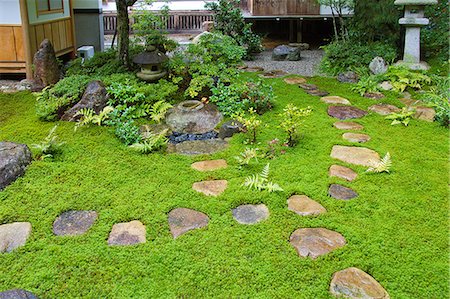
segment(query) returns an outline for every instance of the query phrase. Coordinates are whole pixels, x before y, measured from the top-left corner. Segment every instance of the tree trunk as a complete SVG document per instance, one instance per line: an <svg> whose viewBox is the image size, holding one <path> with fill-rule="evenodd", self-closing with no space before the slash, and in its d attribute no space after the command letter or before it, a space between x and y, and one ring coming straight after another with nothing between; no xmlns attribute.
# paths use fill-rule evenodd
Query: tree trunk
<svg viewBox="0 0 450 299"><path fill-rule="evenodd" d="M116 0L117 14L117 21L118 43L118 57L122 64L129 68L129 33L130 25L129 27L128 7L134 4L138 0Z"/></svg>

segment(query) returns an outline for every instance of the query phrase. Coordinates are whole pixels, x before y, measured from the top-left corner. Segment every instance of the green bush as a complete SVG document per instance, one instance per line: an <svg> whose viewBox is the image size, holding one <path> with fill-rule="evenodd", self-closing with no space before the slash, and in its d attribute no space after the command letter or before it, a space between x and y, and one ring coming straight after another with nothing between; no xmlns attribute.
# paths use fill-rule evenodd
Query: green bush
<svg viewBox="0 0 450 299"><path fill-rule="evenodd" d="M131 145L136 143L140 143L142 140L142 138L139 132L139 127L135 125L135 124L133 120L129 120L125 121L115 120L113 123L115 129L114 132L116 136L120 141L126 145Z"/></svg>
<svg viewBox="0 0 450 299"><path fill-rule="evenodd" d="M435 109L436 113L435 120L444 126L450 126L450 110L449 95L450 77L445 77L433 76L432 81L434 85L426 92L419 95L419 99L427 103Z"/></svg>
<svg viewBox="0 0 450 299"><path fill-rule="evenodd" d="M76 59L71 62L66 72L66 76L79 75L90 75L105 76L117 73L123 73L128 71L120 62L117 58L117 52L114 50L109 50L104 52L98 52L91 58L87 60L83 63L81 58Z"/></svg>
<svg viewBox="0 0 450 299"><path fill-rule="evenodd" d="M438 5L431 5L426 7L425 14L430 20L430 24L422 30L422 41L424 53L427 58L436 58L441 63L446 63L447 65L446 71L448 72L449 46L449 28L448 21L449 13L448 6L449 8L448 0L439 0Z"/></svg>

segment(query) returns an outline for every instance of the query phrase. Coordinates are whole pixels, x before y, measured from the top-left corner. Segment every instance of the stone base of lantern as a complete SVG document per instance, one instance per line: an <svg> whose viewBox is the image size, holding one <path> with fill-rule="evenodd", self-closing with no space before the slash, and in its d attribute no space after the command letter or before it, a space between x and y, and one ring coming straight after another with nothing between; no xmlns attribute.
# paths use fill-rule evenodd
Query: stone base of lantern
<svg viewBox="0 0 450 299"><path fill-rule="evenodd" d="M148 82L154 82L159 80L167 75L167 72L165 71L160 72L156 73L151 73L143 72L141 71L136 74L138 78Z"/></svg>
<svg viewBox="0 0 450 299"><path fill-rule="evenodd" d="M425 71L430 69L430 67L428 63L423 61L421 61L418 63L404 62L406 61L400 60L394 64L397 66L405 67L411 70L420 70Z"/></svg>

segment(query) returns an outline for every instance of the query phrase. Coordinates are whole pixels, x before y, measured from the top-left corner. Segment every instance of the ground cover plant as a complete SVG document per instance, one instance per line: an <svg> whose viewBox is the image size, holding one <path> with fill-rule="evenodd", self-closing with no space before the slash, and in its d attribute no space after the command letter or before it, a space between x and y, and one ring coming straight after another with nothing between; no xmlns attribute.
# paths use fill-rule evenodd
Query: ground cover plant
<svg viewBox="0 0 450 299"><path fill-rule="evenodd" d="M58 122L57 139L65 142L63 151L52 160L34 161L28 168L26 174L0 193L0 223L30 221L34 230L25 246L10 253L0 255L0 290L23 288L34 292L41 298L146 298L150 297L175 298L228 297L275 298L330 298L328 290L332 273L354 265L367 272L380 282L393 298L446 298L449 292L448 280L448 129L438 124L412 119L407 127L393 126L380 115L370 114L358 121L372 138L366 145L382 154L389 152L394 159L388 173L364 174L368 167L353 167L360 176L350 185L360 195L351 201L338 201L327 196L330 183L350 184L327 176L330 165L338 162L329 156L334 144L350 145L332 125L336 120L327 115L327 105L293 85L287 85L280 79L270 79L263 82L272 86L276 97L273 109L257 117L263 124L259 129L255 146L263 153L267 145L275 140L284 140L286 136L280 125L282 109L291 103L301 108L311 107L314 112L304 119L301 138L295 147L283 147L284 153L270 159L270 180L280 185L284 191L271 193L249 189L241 185L246 177L260 173L269 160L261 157L242 167L234 157L245 151L246 133L233 137L229 149L210 156L191 157L157 152L145 155L132 151L115 137L113 131L106 127L90 126L81 128L74 134L74 123ZM15 94L0 94L0 139L35 145L43 140L57 122L41 122L35 111L35 97L29 93L24 92ZM288 240L292 232L300 227L325 227L343 234L349 243L342 248L315 260L299 258ZM96 210L100 216L87 234L75 237L57 237L52 232L52 223L64 210ZM168 212L177 207L193 208L209 215L211 221L206 228L193 231L174 240L170 234L167 219ZM126 247L109 247L106 240L113 224L138 219L146 225L147 243ZM254 204L265 203L270 211L270 218L256 225L240 225L232 218L231 209L241 204ZM319 217L300 217L286 208L286 199L293 194L304 194L321 203L328 211ZM326 78L313 78L308 81L350 100L354 106L366 109L375 102L351 91L351 86ZM192 183L205 179L228 179L229 185L225 193L216 198L208 198L192 190ZM230 167L209 173L195 172L190 163L205 159L226 159ZM391 92L381 102L402 106ZM240 80L256 79L256 75L246 74Z"/></svg>

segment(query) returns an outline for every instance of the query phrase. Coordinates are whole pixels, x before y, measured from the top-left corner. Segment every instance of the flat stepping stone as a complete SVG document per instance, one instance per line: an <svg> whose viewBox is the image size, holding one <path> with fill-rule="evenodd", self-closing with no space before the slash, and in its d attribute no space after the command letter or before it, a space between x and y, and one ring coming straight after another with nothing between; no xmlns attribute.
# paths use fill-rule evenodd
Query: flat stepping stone
<svg viewBox="0 0 450 299"><path fill-rule="evenodd" d="M169 143L167 150L170 153L178 153L184 155L191 155L212 154L223 150L228 147L228 142L224 140L220 139L209 139L207 140L194 140L186 141L179 143L175 144Z"/></svg>
<svg viewBox="0 0 450 299"><path fill-rule="evenodd" d="M343 200L349 200L357 197L359 195L355 191L350 188L337 184L331 184L328 191L328 195L336 199Z"/></svg>
<svg viewBox="0 0 450 299"><path fill-rule="evenodd" d="M415 112L414 118L430 122L433 122L436 114L435 110L433 108L429 107L427 107L419 106L415 108L416 110L416 114Z"/></svg>
<svg viewBox="0 0 450 299"><path fill-rule="evenodd" d="M242 205L232 210L232 214L234 219L239 223L248 225L255 224L267 219L269 217L270 213L266 205L262 204L257 205Z"/></svg>
<svg viewBox="0 0 450 299"><path fill-rule="evenodd" d="M212 171L228 167L226 160L222 159L218 159L220 160L216 160L202 161L196 162L191 165L192 168L198 171L204 172L207 171Z"/></svg>
<svg viewBox="0 0 450 299"><path fill-rule="evenodd" d="M316 96L323 97L328 95L330 94L326 91L318 90L306 90L307 93L311 95Z"/></svg>
<svg viewBox="0 0 450 299"><path fill-rule="evenodd" d="M117 245L121 246L132 245L146 242L146 230L145 226L140 221L134 220L134 221L123 223L114 224L110 233L108 240L108 245L113 246Z"/></svg>
<svg viewBox="0 0 450 299"><path fill-rule="evenodd" d="M0 225L0 253L8 253L20 247L25 245L27 240L31 233L32 229L31 223L27 222L15 222L12 223Z"/></svg>
<svg viewBox="0 0 450 299"><path fill-rule="evenodd" d="M378 100L383 98L386 96L382 93L378 92L366 92L364 95L365 98L373 99Z"/></svg>
<svg viewBox="0 0 450 299"><path fill-rule="evenodd" d="M312 90L316 90L318 89L317 85L313 84L309 84L305 83L303 84L299 84L299 87L305 90L305 91Z"/></svg>
<svg viewBox="0 0 450 299"><path fill-rule="evenodd" d="M288 204L288 209L294 212L299 215L304 216L315 216L326 212L326 209L319 203L315 201L304 195L294 195L289 198L287 202Z"/></svg>
<svg viewBox="0 0 450 299"><path fill-rule="evenodd" d="M329 176L332 177L338 177L348 181L352 181L356 179L357 177L357 173L351 169L350 168L338 165L332 165L329 170Z"/></svg>
<svg viewBox="0 0 450 299"><path fill-rule="evenodd" d="M326 96L319 99L323 102L329 104L335 104L350 105L351 103L346 99L342 97L338 96Z"/></svg>
<svg viewBox="0 0 450 299"><path fill-rule="evenodd" d="M80 235L86 233L94 223L98 217L98 214L94 211L68 211L63 213L57 218L53 224L53 234L60 236L71 236Z"/></svg>
<svg viewBox="0 0 450 299"><path fill-rule="evenodd" d="M408 107L413 107L421 104L423 103L419 100L414 99L410 98L408 98L404 97L406 98L401 98L398 100Z"/></svg>
<svg viewBox="0 0 450 299"><path fill-rule="evenodd" d="M332 125L336 128L342 130L363 130L364 128L363 126L355 122L336 122Z"/></svg>
<svg viewBox="0 0 450 299"><path fill-rule="evenodd" d="M390 297L384 288L371 276L365 272L355 267L351 267L334 273L330 285L330 292L333 296L341 298L355 298L378 299L389 299Z"/></svg>
<svg viewBox="0 0 450 299"><path fill-rule="evenodd" d="M320 256L324 255L334 250L342 247L346 244L346 240L340 233L323 228L300 228L293 232L290 237L290 241L291 245L295 248L299 256L307 258L315 259Z"/></svg>
<svg viewBox="0 0 450 299"><path fill-rule="evenodd" d="M347 119L351 119L360 118L366 115L367 115L367 111L362 110L358 108L351 106L330 106L328 109L328 115L335 118L343 120Z"/></svg>
<svg viewBox="0 0 450 299"><path fill-rule="evenodd" d="M270 70L272 71L268 71L258 75L260 76L258 77L265 78L277 78L285 76L289 74L289 73L282 70Z"/></svg>
<svg viewBox="0 0 450 299"><path fill-rule="evenodd" d="M380 157L378 153L370 149L362 147L343 146L339 145L335 145L332 149L330 156L335 159L348 163L362 166L366 166L368 167L372 166L374 162L380 162Z"/></svg>
<svg viewBox="0 0 450 299"><path fill-rule="evenodd" d="M301 77L291 77L289 78L285 78L284 81L285 83L295 85L302 84L306 83L306 79Z"/></svg>
<svg viewBox="0 0 450 299"><path fill-rule="evenodd" d="M256 67L257 66L253 67L249 67L245 68L245 71L250 72L260 72L264 71L264 68L260 67Z"/></svg>
<svg viewBox="0 0 450 299"><path fill-rule="evenodd" d="M28 291L21 289L11 289L13 290L9 290L1 292L0 293L0 299L38 299L38 297L32 293Z"/></svg>
<svg viewBox="0 0 450 299"><path fill-rule="evenodd" d="M370 136L366 134L354 133L345 133L342 135L343 139L344 139L350 142L360 143L364 143L370 141L371 137Z"/></svg>
<svg viewBox="0 0 450 299"><path fill-rule="evenodd" d="M369 107L368 110L384 116L401 111L401 109L393 105L387 104L377 104Z"/></svg>
<svg viewBox="0 0 450 299"><path fill-rule="evenodd" d="M209 217L205 214L201 212L190 209L184 208L177 208L173 210L168 214L168 220L171 233L174 239L191 230L198 229L207 226L209 222Z"/></svg>
<svg viewBox="0 0 450 299"><path fill-rule="evenodd" d="M223 193L226 189L228 184L227 180L210 180L212 181L207 181L197 182L193 184L192 188L196 191L204 194L208 196L218 196Z"/></svg>

